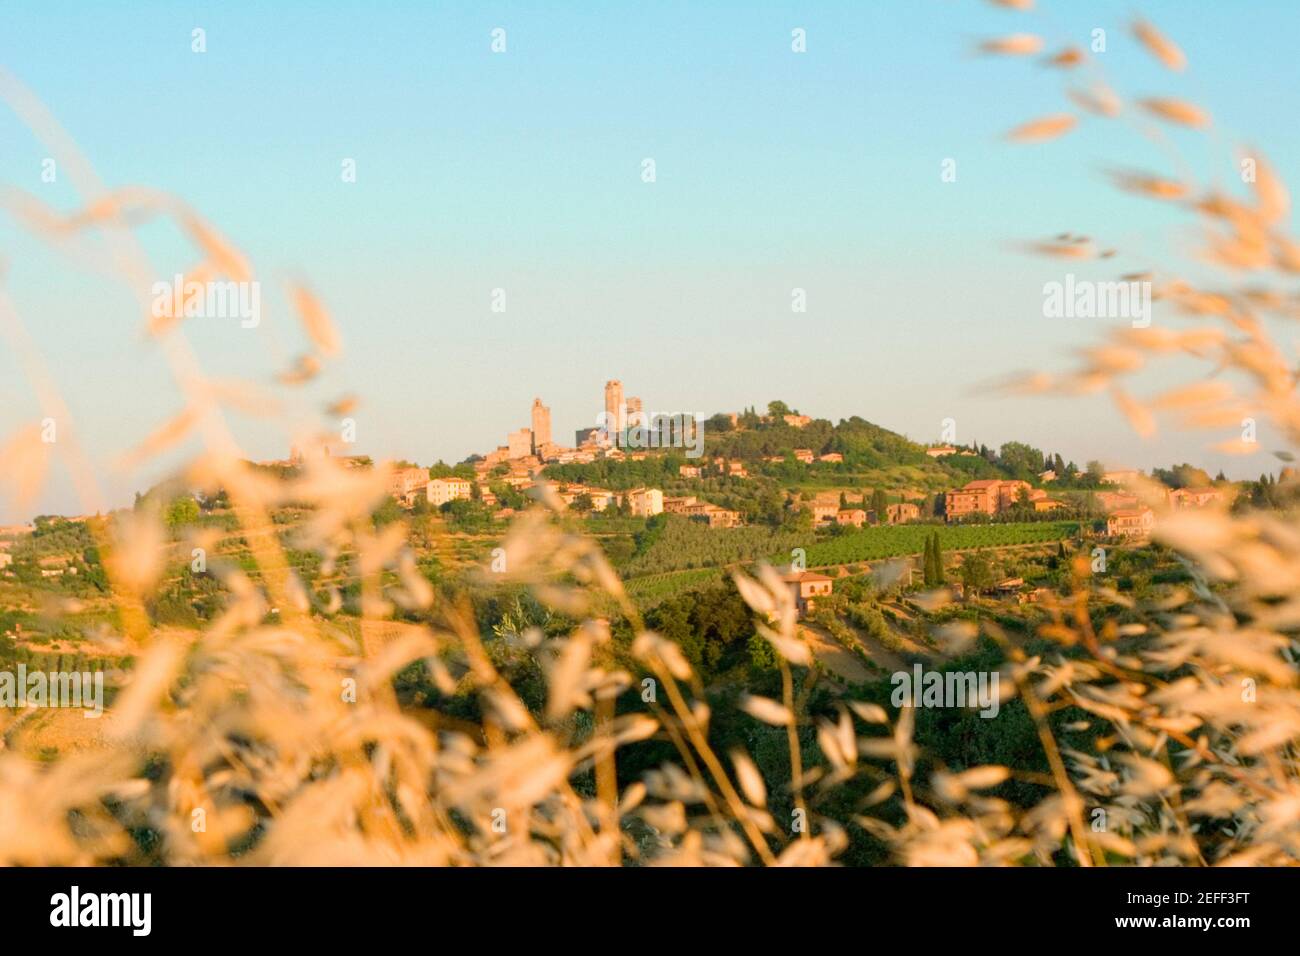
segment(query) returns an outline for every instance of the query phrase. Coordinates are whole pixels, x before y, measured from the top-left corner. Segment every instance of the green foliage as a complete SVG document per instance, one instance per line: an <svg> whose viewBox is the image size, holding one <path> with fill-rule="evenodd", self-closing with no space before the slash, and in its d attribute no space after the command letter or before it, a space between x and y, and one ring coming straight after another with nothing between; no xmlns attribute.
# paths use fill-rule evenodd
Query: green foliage
<svg viewBox="0 0 1300 956"><path fill-rule="evenodd" d="M937 535L943 549L958 550L1055 541L1073 536L1078 531L1079 523L1074 521L1058 521L1017 524L954 525L939 527L917 524L872 527L818 542L806 550L809 567L865 561L911 554L923 553L927 536ZM773 554L773 561L779 561L781 556Z"/></svg>
<svg viewBox="0 0 1300 956"><path fill-rule="evenodd" d="M961 565L960 572L964 588L967 594L978 594L989 589L994 585L995 571L987 555L980 550L973 553L965 555Z"/></svg>
<svg viewBox="0 0 1300 956"><path fill-rule="evenodd" d="M388 494L383 501L372 513L372 518L376 528L381 528L401 518L403 514L401 507L392 496Z"/></svg>
<svg viewBox="0 0 1300 956"><path fill-rule="evenodd" d="M626 585L626 591L641 608L649 608L669 599L699 588L719 583L723 580L723 572L715 568L703 568L632 578Z"/></svg>
<svg viewBox="0 0 1300 956"><path fill-rule="evenodd" d="M652 518L646 530L638 535L636 555L623 570L628 577L676 570L721 566L750 561L770 555L779 550L784 552L783 563L789 563L789 549L807 544L810 536L763 527L712 529L701 523L682 516L665 514Z"/></svg>
<svg viewBox="0 0 1300 956"><path fill-rule="evenodd" d="M1212 482L1208 473L1202 469L1187 463L1171 465L1170 468L1153 468L1152 475L1155 479L1174 489L1211 486Z"/></svg>
<svg viewBox="0 0 1300 956"><path fill-rule="evenodd" d="M776 671L778 667L778 660L775 650L770 642L759 635L754 633L748 640L749 662L751 669L757 671Z"/></svg>
<svg viewBox="0 0 1300 956"><path fill-rule="evenodd" d="M165 522L168 529L175 531L184 526L194 523L199 519L201 510L197 501L188 495L176 498L168 507L165 514Z"/></svg>
<svg viewBox="0 0 1300 956"><path fill-rule="evenodd" d="M458 531L482 532L492 528L494 523L491 509L480 502L468 499L455 499L440 505L440 510L451 528Z"/></svg>
<svg viewBox="0 0 1300 956"><path fill-rule="evenodd" d="M450 477L454 476L466 479L472 482L476 479L472 462L463 462L452 467L441 461L429 467L428 471L430 479Z"/></svg>
<svg viewBox="0 0 1300 956"><path fill-rule="evenodd" d="M1002 445L999 452L999 463L1005 472L1011 477L1029 481L1036 481L1038 474L1044 471L1044 456L1042 451L1020 442L1012 441Z"/></svg>
<svg viewBox="0 0 1300 956"><path fill-rule="evenodd" d="M676 642L687 656L707 677L736 664L750 662L749 638L755 633L750 610L731 582L685 594L663 602L646 614L646 623L651 629Z"/></svg>
<svg viewBox="0 0 1300 956"><path fill-rule="evenodd" d="M932 588L942 586L945 582L945 576L943 566L942 548L938 531L926 537L926 541L923 564L923 576L925 585Z"/></svg>

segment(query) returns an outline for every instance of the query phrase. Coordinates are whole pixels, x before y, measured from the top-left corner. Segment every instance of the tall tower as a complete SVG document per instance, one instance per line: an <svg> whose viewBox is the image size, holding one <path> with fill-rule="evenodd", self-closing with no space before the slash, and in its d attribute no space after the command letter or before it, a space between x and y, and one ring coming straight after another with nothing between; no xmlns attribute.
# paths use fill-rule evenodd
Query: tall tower
<svg viewBox="0 0 1300 956"><path fill-rule="evenodd" d="M551 443L551 424L550 409L542 403L539 397L534 400L531 411L532 444L534 453L538 453L543 446Z"/></svg>
<svg viewBox="0 0 1300 956"><path fill-rule="evenodd" d="M646 425L643 410L643 404L641 398L637 397L628 397L626 401L626 425L628 429Z"/></svg>
<svg viewBox="0 0 1300 956"><path fill-rule="evenodd" d="M624 414L623 387L620 380L611 380L606 382L604 389L605 409L605 425L612 438L622 433L625 427Z"/></svg>

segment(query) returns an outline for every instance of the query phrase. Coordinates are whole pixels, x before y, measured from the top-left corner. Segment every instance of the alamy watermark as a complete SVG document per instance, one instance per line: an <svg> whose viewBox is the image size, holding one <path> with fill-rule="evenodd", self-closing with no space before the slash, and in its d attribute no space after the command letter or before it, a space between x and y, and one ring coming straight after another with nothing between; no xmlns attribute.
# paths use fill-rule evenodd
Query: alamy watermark
<svg viewBox="0 0 1300 956"><path fill-rule="evenodd" d="M104 709L104 671L78 672L28 670L25 664L19 663L15 671L0 671L0 708L82 708L85 718L100 718Z"/></svg>
<svg viewBox="0 0 1300 956"><path fill-rule="evenodd" d="M79 886L74 884L67 893L56 893L50 899L51 910L49 921L52 927L128 927L136 937L149 936L151 931L152 895L148 892L97 893L81 891Z"/></svg>
<svg viewBox="0 0 1300 956"><path fill-rule="evenodd" d="M704 417L702 413L658 413L624 412L622 429L606 411L597 414L597 427L604 436L606 443L625 449L634 450L675 447L684 449L686 458L701 458L704 448Z"/></svg>
<svg viewBox="0 0 1300 956"><path fill-rule="evenodd" d="M151 312L154 319L205 318L238 318L242 328L255 328L260 324L261 314L260 282L256 281L203 281L187 280L180 274L175 274L172 282L163 281L155 282L151 288Z"/></svg>
<svg viewBox="0 0 1300 956"><path fill-rule="evenodd" d="M979 716L987 718L997 717L1000 705L998 671L987 672L923 670L921 663L915 663L912 671L897 671L890 678L894 687L890 702L896 707L911 706L917 708L953 708L980 707Z"/></svg>
<svg viewBox="0 0 1300 956"><path fill-rule="evenodd" d="M1150 325L1152 312L1152 291L1150 281L1122 281L1100 282L1077 279L1073 273L1065 275L1065 282L1047 282L1043 288L1044 303L1042 312L1046 318L1109 318L1130 320L1134 328L1145 328Z"/></svg>

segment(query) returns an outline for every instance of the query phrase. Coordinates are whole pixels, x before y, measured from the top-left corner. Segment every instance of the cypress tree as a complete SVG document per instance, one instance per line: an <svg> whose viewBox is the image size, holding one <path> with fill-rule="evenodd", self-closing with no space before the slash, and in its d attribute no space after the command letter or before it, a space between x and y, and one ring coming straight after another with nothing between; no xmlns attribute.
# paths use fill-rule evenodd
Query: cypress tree
<svg viewBox="0 0 1300 956"><path fill-rule="evenodd" d="M877 488L873 491L871 502L872 509L875 513L875 520L877 524L884 524L887 520L887 497L882 489Z"/></svg>

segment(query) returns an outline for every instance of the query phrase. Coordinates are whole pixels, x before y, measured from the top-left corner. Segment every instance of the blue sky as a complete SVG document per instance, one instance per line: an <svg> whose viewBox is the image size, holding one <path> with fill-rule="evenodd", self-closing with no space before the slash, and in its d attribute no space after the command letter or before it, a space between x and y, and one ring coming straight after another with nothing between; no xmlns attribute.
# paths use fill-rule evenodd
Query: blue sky
<svg viewBox="0 0 1300 956"><path fill-rule="evenodd" d="M535 394L551 405L557 438L594 422L606 378L618 377L654 411L726 411L780 397L808 414L834 419L855 414L926 441L952 416L961 441L1024 440L1075 459L1147 466L1189 459L1244 476L1275 465L1262 457L1244 465L1207 454L1204 437L1169 434L1139 443L1102 398L1028 403L978 394L973 387L1014 369L1064 367L1069 349L1093 340L1097 321L1044 319L1042 283L1063 277L1060 263L1026 258L1011 246L1068 230L1096 236L1126 252L1105 270L1074 269L1096 279L1166 261L1185 245L1187 221L1105 186L1100 171L1115 165L1169 171L1164 156L1124 125L1091 120L1055 143L1016 148L998 140L1008 127L1063 107L1061 75L1024 60L983 60L968 53L979 38L1024 30L1085 46L1094 27L1108 31L1101 65L1121 93L1190 97L1216 116L1217 153L1196 138L1173 138L1199 174L1229 179L1228 146L1259 143L1286 176L1300 158L1294 49L1300 10L1294 3L1152 3L1142 9L1185 48L1192 67L1178 78L1154 65L1127 35L1129 3L1045 3L1028 16L970 0L859 0L841 3L338 3L9 3L0 17L0 63L42 98L110 185L147 184L183 195L251 256L264 287L266 319L256 332L216 319L187 326L200 361L216 375L265 383L304 343L278 292L288 278L306 278L333 310L347 350L302 397L305 410L347 390L360 394L357 452L431 462L488 450L525 423ZM143 336L129 295L1 222L7 286L57 378L91 456L104 466L180 406L158 348ZM67 180L41 182L43 147L7 113L0 117L0 179L66 210L76 202ZM0 351L0 435L40 416L14 356ZM163 280L193 264L172 229L150 225L141 234ZM289 438L281 428L234 416L235 430L253 458L284 455ZM155 477L165 461L139 472L109 473L104 491L115 505ZM81 510L60 471L37 510ZM807 289L808 313L790 313L791 288ZM807 30L807 54L790 52L793 28ZM940 162L957 159L957 183L941 183ZM492 54L490 32L505 28L508 52ZM490 312L492 289L506 289L507 312ZM193 28L206 30L207 53L190 52ZM641 182L641 161L655 159L657 182ZM356 160L356 183L340 179L346 158ZM24 517L1 503L0 522Z"/></svg>

